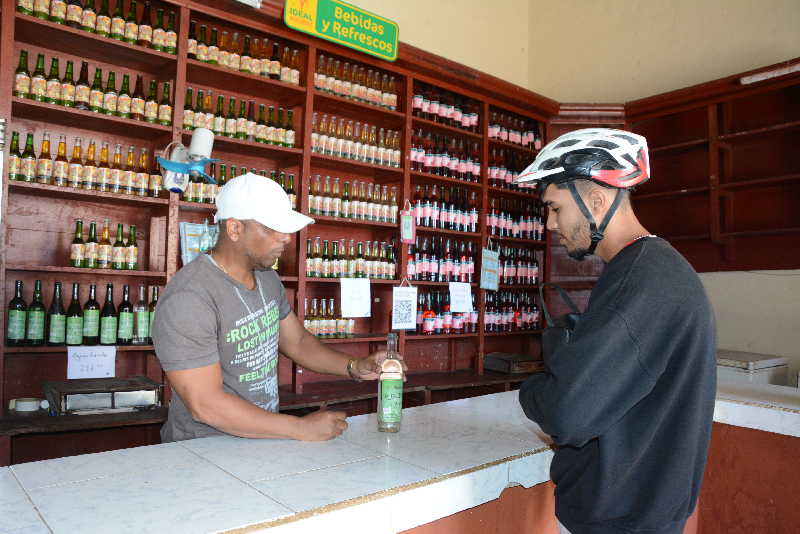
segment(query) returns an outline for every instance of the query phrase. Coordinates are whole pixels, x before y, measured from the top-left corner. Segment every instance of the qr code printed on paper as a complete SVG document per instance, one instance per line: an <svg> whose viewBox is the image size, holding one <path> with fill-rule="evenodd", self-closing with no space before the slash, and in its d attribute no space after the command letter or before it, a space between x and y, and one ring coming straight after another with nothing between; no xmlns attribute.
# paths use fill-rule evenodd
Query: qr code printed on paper
<svg viewBox="0 0 800 534"><path fill-rule="evenodd" d="M403 324L414 323L416 322L415 311L413 308L413 302L408 300L397 300L393 308L393 322L396 324Z"/></svg>

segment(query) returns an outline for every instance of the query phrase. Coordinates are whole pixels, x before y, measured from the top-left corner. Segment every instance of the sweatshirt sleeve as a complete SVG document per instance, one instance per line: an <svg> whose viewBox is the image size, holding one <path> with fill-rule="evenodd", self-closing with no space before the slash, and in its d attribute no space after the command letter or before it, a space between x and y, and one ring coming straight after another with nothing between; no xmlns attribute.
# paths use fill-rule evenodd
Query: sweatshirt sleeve
<svg viewBox="0 0 800 534"><path fill-rule="evenodd" d="M616 423L638 402L650 392L656 380L648 374L641 364L638 344L632 336L625 320L615 310L606 308L582 315L572 339L544 361L546 371L531 376L521 386L519 396L520 403L527 417L534 421L559 444L579 447L601 434Z"/></svg>

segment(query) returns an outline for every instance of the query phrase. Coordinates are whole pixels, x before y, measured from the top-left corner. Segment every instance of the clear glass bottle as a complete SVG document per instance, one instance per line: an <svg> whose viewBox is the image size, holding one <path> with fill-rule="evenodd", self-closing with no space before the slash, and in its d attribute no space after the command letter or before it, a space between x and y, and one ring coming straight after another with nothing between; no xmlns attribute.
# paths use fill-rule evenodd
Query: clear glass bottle
<svg viewBox="0 0 800 534"><path fill-rule="evenodd" d="M381 372L379 378L378 407L377 413L378 425L378 430L382 432L399 432L401 426L402 412L403 382L403 371L402 362L399 358L397 333L389 333L387 337L387 356L381 365Z"/></svg>

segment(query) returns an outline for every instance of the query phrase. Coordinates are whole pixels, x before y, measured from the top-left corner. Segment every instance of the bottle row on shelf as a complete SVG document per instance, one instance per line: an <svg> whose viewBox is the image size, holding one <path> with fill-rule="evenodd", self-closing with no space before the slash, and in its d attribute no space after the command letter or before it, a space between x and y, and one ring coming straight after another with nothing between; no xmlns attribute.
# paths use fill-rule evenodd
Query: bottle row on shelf
<svg viewBox="0 0 800 534"><path fill-rule="evenodd" d="M539 263L534 252L529 249L521 247L515 247L501 246L495 249L499 252L498 267L498 280L500 284L509 285L534 285L539 283Z"/></svg>
<svg viewBox="0 0 800 534"><path fill-rule="evenodd" d="M171 84L164 81L161 92L161 100L158 99L158 81L150 80L148 96L143 93L143 77L138 74L133 94L130 90L130 75L124 74L118 91L115 71L109 71L105 87L102 81L103 73L101 68L95 67L93 82L89 84L89 63L82 60L80 73L77 82L74 81L74 67L72 61L67 61L64 78L60 77L59 58L53 57L48 76L44 72L45 54L38 53L35 70L31 74L28 69L28 51L21 50L18 66L15 72L14 96L98 113L168 126L172 124Z"/></svg>
<svg viewBox="0 0 800 534"><path fill-rule="evenodd" d="M214 27L209 30L205 24L200 24L198 33L196 20L191 20L188 41L188 54L189 58L241 72L257 75L295 85L300 85L300 54L298 49L291 49L285 46L282 50L278 41L270 42L266 37L259 39L246 34L242 38L238 32L220 31Z"/></svg>
<svg viewBox="0 0 800 534"><path fill-rule="evenodd" d="M354 336L355 324L355 318L343 318L340 313L336 313L335 299L315 298L311 298L311 307L309 308L309 300L307 297L304 302L304 328L313 335L324 339L341 338L350 338Z"/></svg>
<svg viewBox="0 0 800 534"><path fill-rule="evenodd" d="M472 292L472 312L452 312L450 304L450 294L448 290L435 291L418 291L417 301L416 334L432 335L470 333L478 333L478 312L475 306L475 294Z"/></svg>
<svg viewBox="0 0 800 534"><path fill-rule="evenodd" d="M541 327L540 320L540 313L534 293L528 292L500 291L496 292L486 291L485 296L485 304L483 313L484 323L484 331L489 332L507 332L537 330Z"/></svg>
<svg viewBox="0 0 800 534"><path fill-rule="evenodd" d="M35 280L32 301L27 305L23 295L23 281L15 280L15 295L8 305L8 317L6 335L6 346L39 346L47 344L53 346L102 345L147 345L152 343L151 329L158 297L159 287L153 287L151 302L146 302L146 289L144 285L139 286L138 300L135 305L130 302L129 286L124 284L122 300L118 308L114 306L113 284L107 283L105 305L101 308L96 298L96 284L90 284L88 300L82 307L79 301L80 285L73 282L71 303L67 309L63 306L61 281L54 282L53 298L50 308L46 311L42 297L42 281Z"/></svg>
<svg viewBox="0 0 800 534"><path fill-rule="evenodd" d="M525 158L512 150L492 148L490 155L488 174L488 181L490 187L496 187L516 191L533 193L535 190L535 185L531 182L516 183L519 174L535 159L532 156Z"/></svg>
<svg viewBox="0 0 800 534"><path fill-rule="evenodd" d="M400 132L386 129L360 122L325 114L320 117L317 112L312 114L312 152L329 156L397 168L401 166Z"/></svg>
<svg viewBox="0 0 800 534"><path fill-rule="evenodd" d="M349 62L340 60L320 54L317 59L314 81L315 89L320 91L367 104L392 110L397 110L398 98L397 84L394 76L356 64L351 65Z"/></svg>
<svg viewBox="0 0 800 534"><path fill-rule="evenodd" d="M476 192L453 186L449 187L425 184L427 185L416 185L412 201L412 205L417 226L466 232L478 232L478 201Z"/></svg>
<svg viewBox="0 0 800 534"><path fill-rule="evenodd" d="M229 98L227 113L225 111L225 95L217 95L216 110L211 112L212 91L197 90L196 105L192 106L194 89L188 86L184 105L183 122L184 129L191 130L198 128L206 128L212 130L215 135L286 147L295 147L296 132L294 128L294 110L278 107L276 119L275 106L270 105L267 117L265 113L266 104L258 104L258 119L255 113L256 102L241 100L237 108L235 96Z"/></svg>
<svg viewBox="0 0 800 534"><path fill-rule="evenodd" d="M539 241L545 239L544 207L541 203L531 200L521 200L499 199L491 198L486 217L486 223L489 234L493 236L524 239Z"/></svg>
<svg viewBox="0 0 800 534"><path fill-rule="evenodd" d="M207 183L200 176L190 176L188 185L182 195L181 200L191 202L214 204L217 192L226 183L240 174L239 168L242 174L248 172L245 165L239 166L216 162L209 165L208 175L215 179L216 183ZM292 209L297 209L297 197L294 185L294 174L275 170L269 171L262 169L251 168L249 172L263 176L276 182L283 188L290 200Z"/></svg>
<svg viewBox="0 0 800 534"><path fill-rule="evenodd" d="M356 242L352 238L349 242L349 248L345 248L345 239L337 240L323 240L320 247L320 237L315 237L306 241L306 276L310 278L363 278L389 280L396 279L397 275L397 256L394 243L380 242L376 241Z"/></svg>
<svg viewBox="0 0 800 534"><path fill-rule="evenodd" d="M413 171L424 172L440 176L462 180L476 183L481 181L481 171L480 150L477 142L465 143L463 139L442 135L436 135L419 128L412 131L412 141L409 153L410 166Z"/></svg>
<svg viewBox="0 0 800 534"><path fill-rule="evenodd" d="M479 117L480 103L476 101L415 80L412 102L412 114L417 117L476 133L480 131Z"/></svg>
<svg viewBox="0 0 800 534"><path fill-rule="evenodd" d="M176 14L174 10L169 11L166 24L164 22L164 10L160 8L156 9L155 24L153 20L152 8L150 1L145 1L141 14L138 13L137 0L131 0L125 16L124 0L116 0L113 16L109 6L109 0L103 0L98 11L95 0L17 0L17 11L46 20L106 37L168 53L175 54L177 45Z"/></svg>
<svg viewBox="0 0 800 534"><path fill-rule="evenodd" d="M141 148L137 159L135 147L130 146L123 164L122 144L117 144L111 161L109 161L110 151L109 143L102 142L98 160L96 144L94 140L90 140L85 159L83 155L82 139L78 137L74 139L71 159L67 159L66 136L60 135L55 160L52 156L49 132L44 132L38 158L34 150L34 136L28 132L24 150L19 152L19 132L13 132L8 158L8 178L12 180L70 187L79 189L128 194L143 197L147 196L158 197L162 190L162 177L157 164L151 166L148 148Z"/></svg>
<svg viewBox="0 0 800 534"><path fill-rule="evenodd" d="M532 119L522 117L508 113L496 112L492 112L491 120L489 121L488 132L489 139L495 139L519 145L525 148L539 150L542 145L539 123Z"/></svg>
<svg viewBox="0 0 800 534"><path fill-rule="evenodd" d="M130 225L128 231L128 239L124 239L123 224L118 222L115 241L110 240L109 220L105 219L103 228L99 241L97 237L96 222L91 222L87 239L83 239L83 223L82 219L76 219L74 237L70 246L70 267L94 269L138 270L138 247L136 239L136 225Z"/></svg>
<svg viewBox="0 0 800 534"><path fill-rule="evenodd" d="M460 282L471 283L475 280L476 266L476 257L475 244L470 241L462 241L446 239L440 237L424 238L417 237L414 243L410 244L407 250L407 267L406 274L409 280L414 281L449 282Z"/></svg>
<svg viewBox="0 0 800 534"><path fill-rule="evenodd" d="M398 192L397 187L376 184L353 180L351 189L351 182L345 181L341 190L339 177L335 177L331 183L331 176L324 176L324 183L321 175L315 175L313 179L309 184L309 214L314 215L347 218L357 220L389 223L396 224L398 212Z"/></svg>

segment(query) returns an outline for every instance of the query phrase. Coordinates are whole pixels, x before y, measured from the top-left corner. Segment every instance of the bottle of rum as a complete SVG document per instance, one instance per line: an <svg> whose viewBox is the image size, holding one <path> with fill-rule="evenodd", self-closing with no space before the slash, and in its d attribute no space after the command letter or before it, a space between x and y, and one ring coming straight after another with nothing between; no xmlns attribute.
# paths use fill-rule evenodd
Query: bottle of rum
<svg viewBox="0 0 800 534"><path fill-rule="evenodd" d="M402 362L399 358L396 333L389 333L387 337L387 356L381 365L381 372L379 378L378 408L377 412L378 430L382 432L399 432L401 426L402 412L403 382L403 369Z"/></svg>
<svg viewBox="0 0 800 534"><path fill-rule="evenodd" d="M23 297L23 282L20 280L15 280L15 295L8 305L8 312L6 342L6 346L21 346L25 344L25 339L27 316L27 306Z"/></svg>

